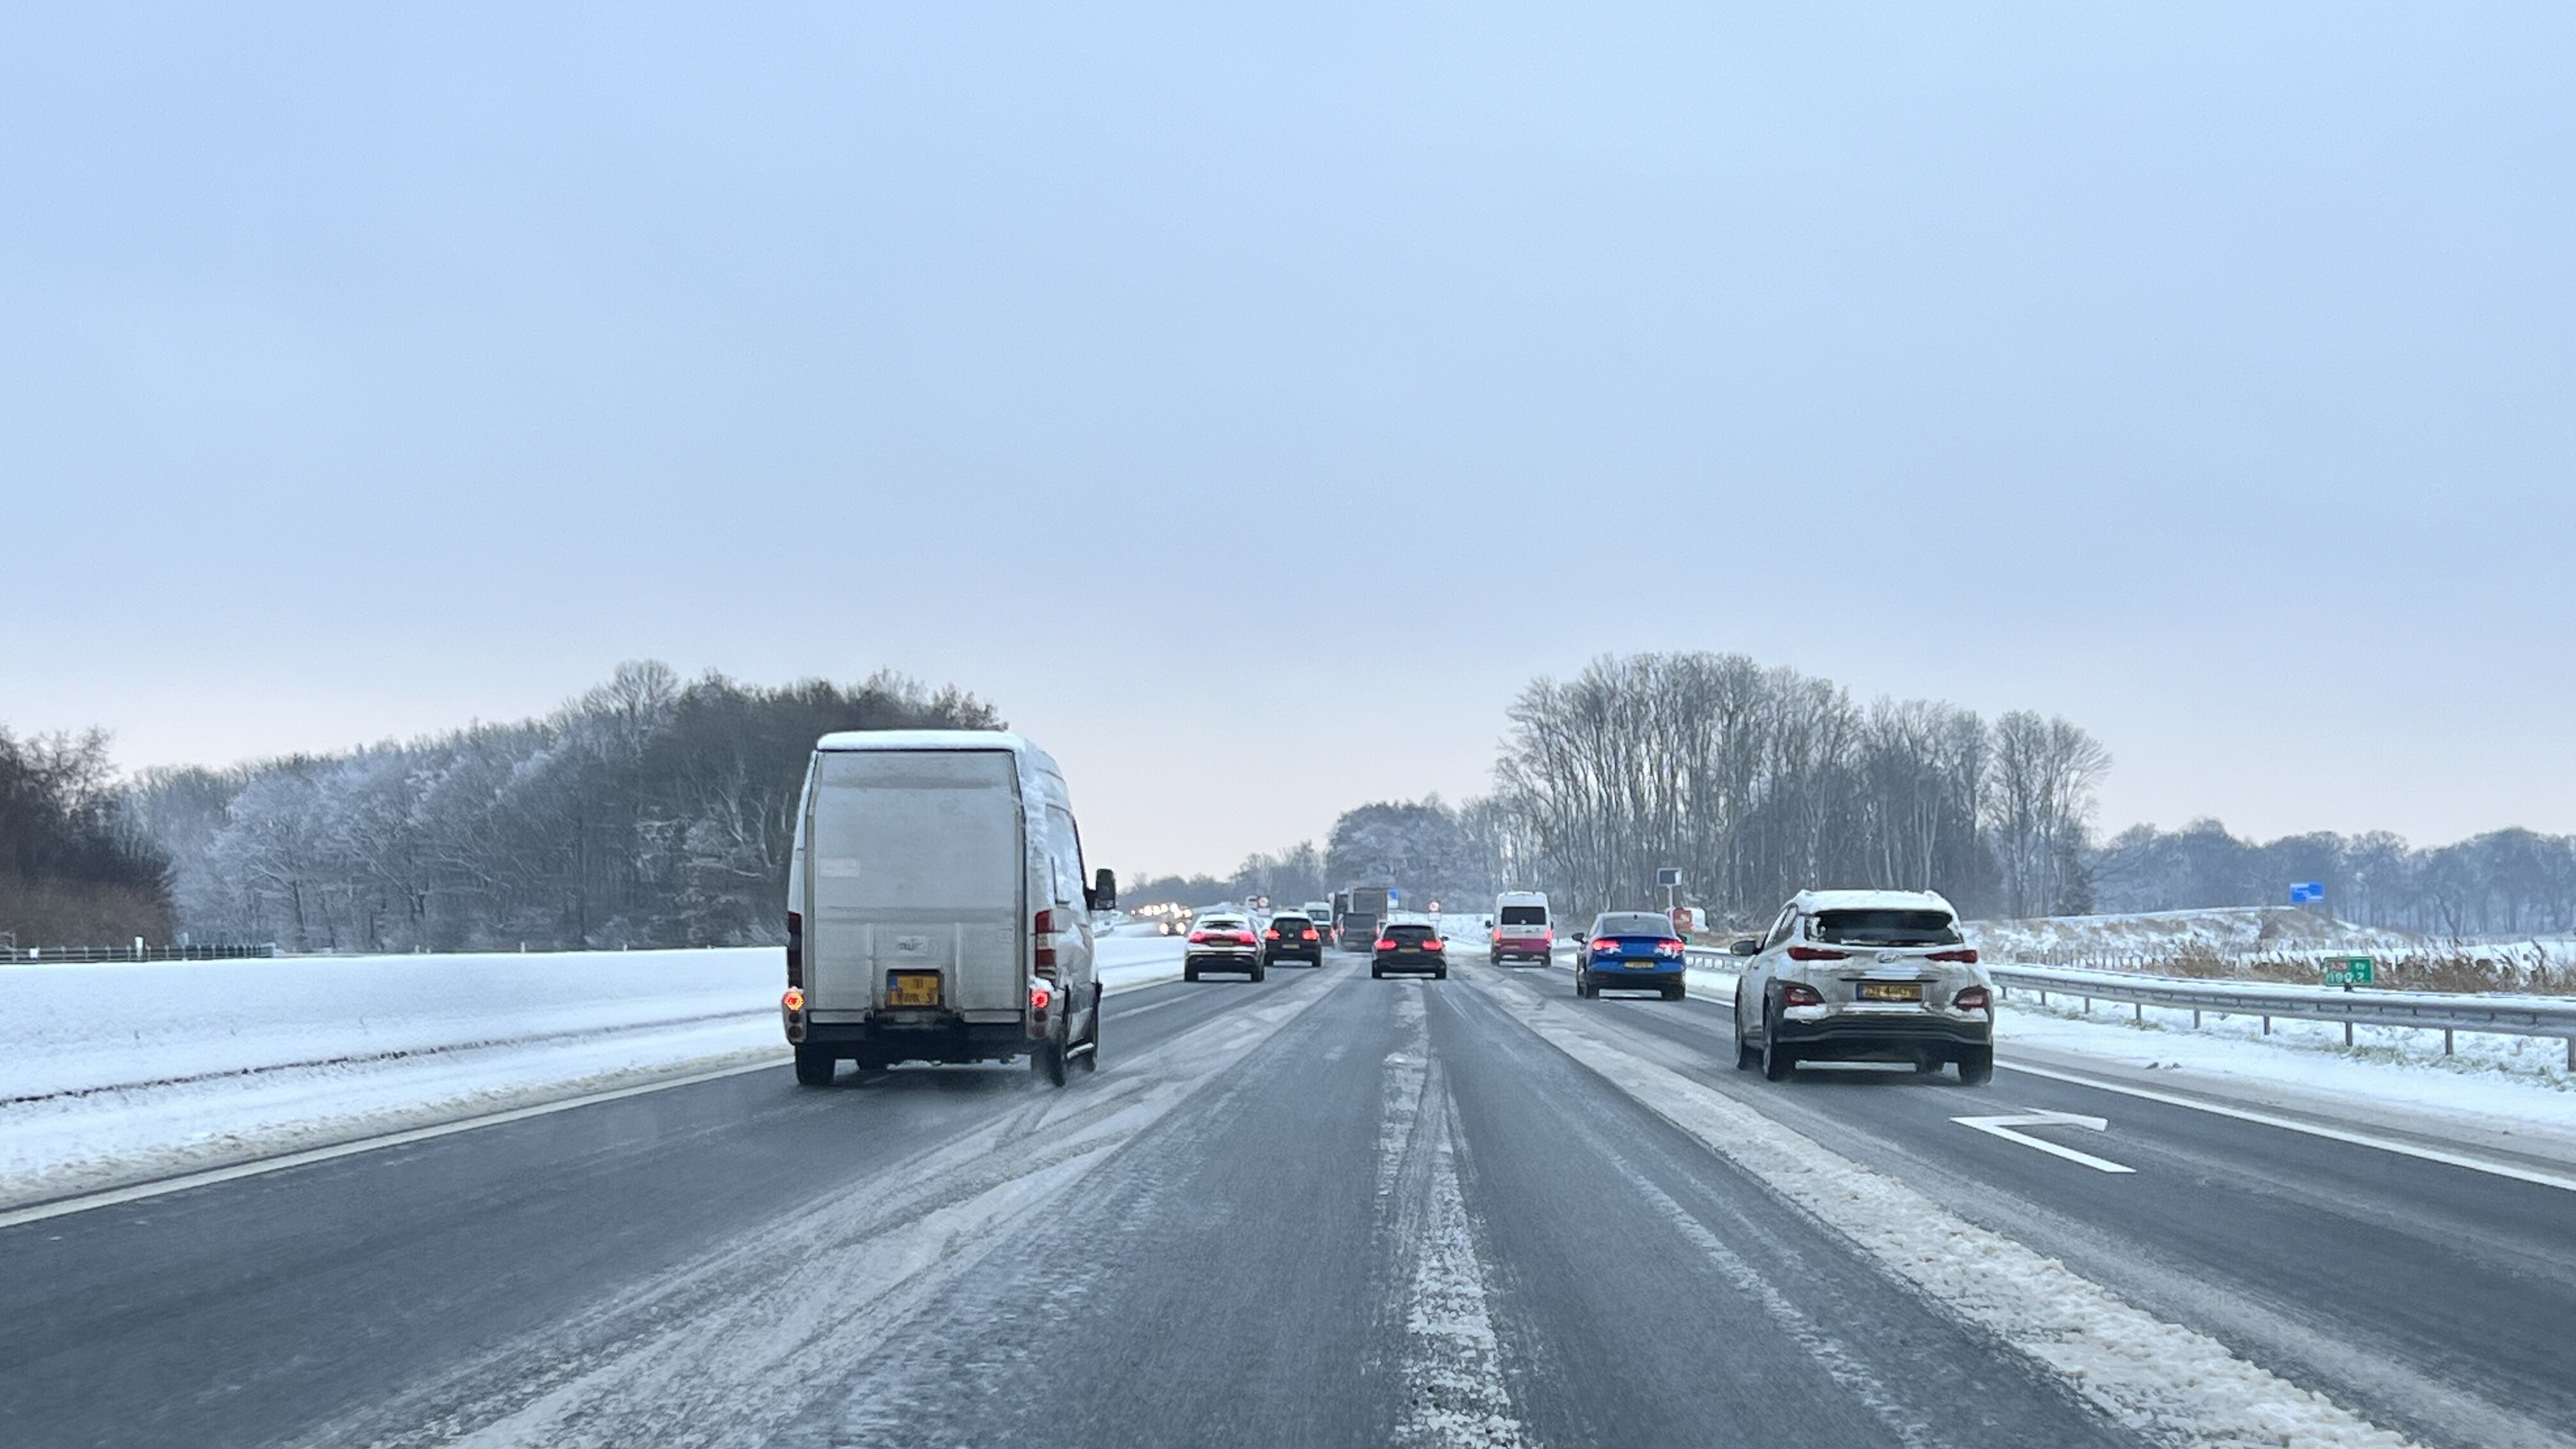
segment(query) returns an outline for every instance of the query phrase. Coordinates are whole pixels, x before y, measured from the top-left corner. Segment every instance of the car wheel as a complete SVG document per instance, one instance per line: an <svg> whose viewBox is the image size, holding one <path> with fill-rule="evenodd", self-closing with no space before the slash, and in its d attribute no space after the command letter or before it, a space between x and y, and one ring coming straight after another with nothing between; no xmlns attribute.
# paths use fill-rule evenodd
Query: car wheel
<svg viewBox="0 0 2576 1449"><path fill-rule="evenodd" d="M1184 983L1196 983L1199 979L1199 973L1197 967L1184 965Z"/></svg>
<svg viewBox="0 0 2576 1449"><path fill-rule="evenodd" d="M1443 980L1447 979L1448 975L1448 969L1444 966L1436 969L1433 973L1434 979Z"/></svg>
<svg viewBox="0 0 2576 1449"><path fill-rule="evenodd" d="M1266 980L1266 963L1256 961L1251 968L1249 974L1251 981L1258 983Z"/></svg>
<svg viewBox="0 0 2576 1449"><path fill-rule="evenodd" d="M1664 1000L1681 1000L1686 998L1686 985L1676 984L1664 988L1662 994Z"/></svg>
<svg viewBox="0 0 2576 1449"><path fill-rule="evenodd" d="M1993 1051L1991 1046L1974 1049L1960 1058L1958 1064L1960 1081L1964 1085L1974 1086L1987 1084L1991 1080L1994 1068Z"/></svg>
<svg viewBox="0 0 2576 1449"><path fill-rule="evenodd" d="M797 1044L794 1048L794 1066L796 1082L805 1087L824 1087L832 1084L838 1064L837 1059L827 1048L811 1044Z"/></svg>
<svg viewBox="0 0 2576 1449"><path fill-rule="evenodd" d="M1374 964L1371 969L1371 973L1372 979L1384 979L1385 972Z"/></svg>
<svg viewBox="0 0 2576 1449"><path fill-rule="evenodd" d="M1776 1019L1766 1015L1765 1037L1761 1050L1760 1063L1763 1076L1767 1081L1780 1082L1788 1080L1794 1071L1796 1063L1795 1053L1780 1042Z"/></svg>

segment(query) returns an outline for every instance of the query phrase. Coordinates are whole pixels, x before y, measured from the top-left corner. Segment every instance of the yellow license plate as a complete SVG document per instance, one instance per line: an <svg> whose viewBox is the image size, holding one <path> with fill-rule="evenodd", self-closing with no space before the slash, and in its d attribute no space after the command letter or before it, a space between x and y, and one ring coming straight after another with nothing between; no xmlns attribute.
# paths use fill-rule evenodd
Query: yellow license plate
<svg viewBox="0 0 2576 1449"><path fill-rule="evenodd" d="M1919 982L1888 982L1865 981L1858 983L1857 1000L1920 1003L1923 999L1923 985Z"/></svg>
<svg viewBox="0 0 2576 1449"><path fill-rule="evenodd" d="M936 972L890 972L887 997L889 1005L895 1007L938 1007L941 1002L941 978Z"/></svg>

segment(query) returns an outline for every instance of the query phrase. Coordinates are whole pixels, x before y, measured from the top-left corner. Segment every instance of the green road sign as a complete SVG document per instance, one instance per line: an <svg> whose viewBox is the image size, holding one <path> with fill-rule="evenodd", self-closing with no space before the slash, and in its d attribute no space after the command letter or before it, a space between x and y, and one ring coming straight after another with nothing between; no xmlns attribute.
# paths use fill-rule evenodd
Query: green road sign
<svg viewBox="0 0 2576 1449"><path fill-rule="evenodd" d="M2330 986L2374 985L2375 975L2375 959L2366 955L2352 956L2323 958L2321 964L2323 971L2323 984Z"/></svg>

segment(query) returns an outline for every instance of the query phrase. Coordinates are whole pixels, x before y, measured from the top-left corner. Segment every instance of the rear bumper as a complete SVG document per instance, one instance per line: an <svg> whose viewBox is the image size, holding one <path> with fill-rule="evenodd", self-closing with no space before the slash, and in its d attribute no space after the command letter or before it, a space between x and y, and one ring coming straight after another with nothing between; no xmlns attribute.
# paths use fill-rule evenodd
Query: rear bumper
<svg viewBox="0 0 2576 1449"><path fill-rule="evenodd" d="M1027 1055L1034 1043L1022 1021L970 1022L952 1017L933 1023L890 1024L879 1022L804 1022L801 1042L807 1046L828 1047L836 1057L881 1065L912 1061L955 1063L1010 1060Z"/></svg>
<svg viewBox="0 0 2576 1449"><path fill-rule="evenodd" d="M1949 1052L1992 1048L1992 1023L1924 1013L1916 1016L1887 1015L1855 1016L1836 1014L1813 1020L1782 1019L1774 1023L1781 1044L1812 1060L1862 1059L1878 1055L1908 1057L1929 1050Z"/></svg>
<svg viewBox="0 0 2576 1449"><path fill-rule="evenodd" d="M1605 989L1620 989L1623 985L1640 989L1673 985L1685 981L1684 963L1677 961L1659 961L1642 965L1582 963L1578 968L1588 984Z"/></svg>
<svg viewBox="0 0 2576 1449"><path fill-rule="evenodd" d="M1429 974L1445 973L1448 964L1445 955L1403 955L1390 952L1375 955L1371 964L1374 971L1392 974Z"/></svg>
<svg viewBox="0 0 2576 1449"><path fill-rule="evenodd" d="M1546 941L1534 938L1522 939L1496 940L1489 948L1489 954L1497 960L1514 959L1547 960L1552 954L1552 944Z"/></svg>
<svg viewBox="0 0 2576 1449"><path fill-rule="evenodd" d="M1250 949L1238 952L1198 952L1185 954L1184 961L1185 970L1204 972L1208 971L1249 973L1255 969L1259 961L1258 955Z"/></svg>

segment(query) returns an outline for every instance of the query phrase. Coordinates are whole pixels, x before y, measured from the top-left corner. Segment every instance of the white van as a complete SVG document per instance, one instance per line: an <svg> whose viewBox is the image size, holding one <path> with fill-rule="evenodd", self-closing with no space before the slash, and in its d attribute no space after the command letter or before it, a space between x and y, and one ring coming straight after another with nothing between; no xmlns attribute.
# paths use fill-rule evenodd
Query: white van
<svg viewBox="0 0 2576 1449"><path fill-rule="evenodd" d="M1515 958L1546 965L1551 961L1554 944L1552 915L1547 897L1543 893L1506 891L1496 895L1493 922L1489 938L1489 964L1498 966Z"/></svg>
<svg viewBox="0 0 2576 1449"><path fill-rule="evenodd" d="M1115 906L1115 879L1108 869L1086 882L1079 836L1062 775L1052 758L1019 735L995 731L883 731L827 734L816 743L799 808L788 890L787 988L781 1011L800 1084L828 1086L841 1059L871 1070L905 1061L968 1062L1029 1057L1038 1072L1061 1087L1069 1060L1097 1067L1100 991L1093 964L1091 912Z"/></svg>

